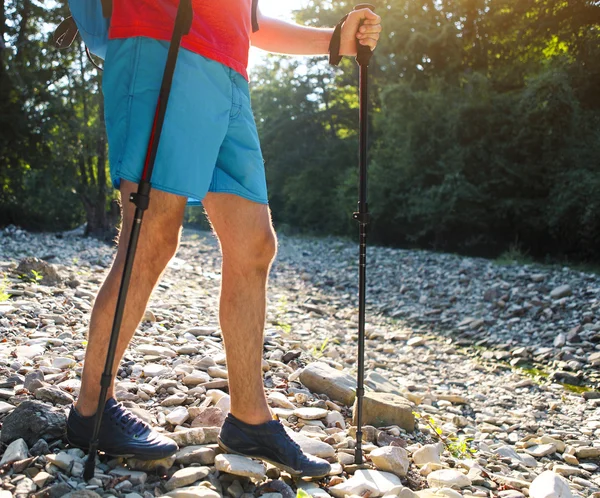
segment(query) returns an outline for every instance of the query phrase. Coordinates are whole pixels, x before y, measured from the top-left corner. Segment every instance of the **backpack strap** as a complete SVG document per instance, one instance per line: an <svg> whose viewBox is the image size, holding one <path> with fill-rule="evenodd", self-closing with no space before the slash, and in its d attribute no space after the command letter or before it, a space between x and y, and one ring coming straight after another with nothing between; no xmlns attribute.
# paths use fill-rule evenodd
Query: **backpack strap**
<svg viewBox="0 0 600 498"><path fill-rule="evenodd" d="M252 0L252 31L253 33L258 31L259 30L258 17L257 11L258 5L258 0Z"/></svg>
<svg viewBox="0 0 600 498"><path fill-rule="evenodd" d="M110 18L112 15L112 0L101 0L102 6L102 10L104 18Z"/></svg>
<svg viewBox="0 0 600 498"><path fill-rule="evenodd" d="M61 22L54 32L53 37L53 42L55 47L59 49L64 49L70 47L78 33L78 28L72 16L69 16Z"/></svg>

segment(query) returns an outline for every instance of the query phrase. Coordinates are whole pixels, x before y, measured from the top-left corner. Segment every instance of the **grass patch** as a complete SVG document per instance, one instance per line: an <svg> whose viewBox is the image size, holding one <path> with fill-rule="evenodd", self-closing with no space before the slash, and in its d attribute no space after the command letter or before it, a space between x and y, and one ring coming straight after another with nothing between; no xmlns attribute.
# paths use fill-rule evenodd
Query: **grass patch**
<svg viewBox="0 0 600 498"><path fill-rule="evenodd" d="M514 243L509 246L509 249L505 251L497 258L494 261L496 264L505 266L515 264L520 264L522 265L535 263L534 262L533 258L529 255L528 251L523 251L518 243Z"/></svg>

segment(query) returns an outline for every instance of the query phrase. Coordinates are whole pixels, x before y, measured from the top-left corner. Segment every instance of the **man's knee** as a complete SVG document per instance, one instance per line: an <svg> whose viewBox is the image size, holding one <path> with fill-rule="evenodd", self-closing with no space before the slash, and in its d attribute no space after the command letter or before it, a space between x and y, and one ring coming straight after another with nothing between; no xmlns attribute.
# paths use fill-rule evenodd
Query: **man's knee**
<svg viewBox="0 0 600 498"><path fill-rule="evenodd" d="M136 251L136 261L139 261L144 267L146 272L157 275L161 273L175 254L178 248L180 237L181 227L177 224L171 222L157 223L156 220L144 220L141 230ZM124 264L129 244L131 225L127 222L123 227L119 239L119 243L116 264Z"/></svg>
<svg viewBox="0 0 600 498"><path fill-rule="evenodd" d="M229 247L223 246L223 253L224 263L235 266L236 269L243 272L248 271L268 271L277 251L277 239L273 229L270 225L254 231L243 239L240 239L238 243L232 243Z"/></svg>

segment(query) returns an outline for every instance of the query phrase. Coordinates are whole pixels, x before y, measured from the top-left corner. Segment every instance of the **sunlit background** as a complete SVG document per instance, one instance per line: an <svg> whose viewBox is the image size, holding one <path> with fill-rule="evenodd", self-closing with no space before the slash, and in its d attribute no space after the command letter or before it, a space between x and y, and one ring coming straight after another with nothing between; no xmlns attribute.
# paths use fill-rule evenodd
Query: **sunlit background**
<svg viewBox="0 0 600 498"><path fill-rule="evenodd" d="M259 0L259 4L261 11L263 14L287 20L291 20L293 16L292 12L306 5L307 0ZM251 71L255 65L260 63L261 58L264 53L260 50L255 48L251 48L249 59L249 67Z"/></svg>

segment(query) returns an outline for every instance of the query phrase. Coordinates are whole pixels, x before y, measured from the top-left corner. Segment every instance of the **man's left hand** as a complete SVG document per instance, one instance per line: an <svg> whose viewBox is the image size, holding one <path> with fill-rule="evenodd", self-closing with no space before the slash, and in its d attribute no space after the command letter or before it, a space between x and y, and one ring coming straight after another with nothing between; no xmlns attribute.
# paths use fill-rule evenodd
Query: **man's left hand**
<svg viewBox="0 0 600 498"><path fill-rule="evenodd" d="M340 55L352 56L356 55L357 51L356 45L357 39L360 44L369 46L371 50L374 50L378 42L381 30L381 17L370 10L366 8L355 11L352 11L348 16L342 27L340 45Z"/></svg>

